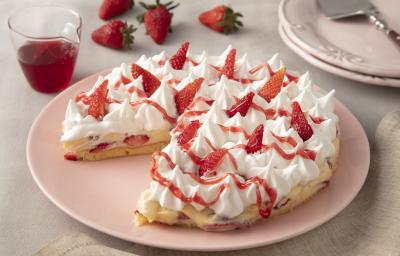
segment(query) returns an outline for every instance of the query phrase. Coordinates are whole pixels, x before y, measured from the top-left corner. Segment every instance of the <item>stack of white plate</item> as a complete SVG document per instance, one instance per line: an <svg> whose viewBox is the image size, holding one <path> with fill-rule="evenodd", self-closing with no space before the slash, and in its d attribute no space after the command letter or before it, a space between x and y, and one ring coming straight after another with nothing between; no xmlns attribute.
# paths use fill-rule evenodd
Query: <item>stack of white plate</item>
<svg viewBox="0 0 400 256"><path fill-rule="evenodd" d="M328 19L319 8L317 0L282 0L279 7L279 16L280 22L279 31L282 38L288 47L312 65L331 73L350 79L367 83L386 86L400 87L400 48L390 41L383 32L379 31L363 17L332 21ZM372 2L378 8L389 25L396 31L400 31L400 25L398 0L377 0Z"/></svg>

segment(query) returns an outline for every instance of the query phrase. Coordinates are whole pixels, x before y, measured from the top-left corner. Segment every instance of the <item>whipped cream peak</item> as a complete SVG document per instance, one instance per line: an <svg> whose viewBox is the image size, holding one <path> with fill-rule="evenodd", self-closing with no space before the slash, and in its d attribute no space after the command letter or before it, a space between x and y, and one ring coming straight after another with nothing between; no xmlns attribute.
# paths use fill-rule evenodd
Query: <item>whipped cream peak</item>
<svg viewBox="0 0 400 256"><path fill-rule="evenodd" d="M300 105L302 109L303 112L305 112L309 111L310 108L312 108L316 101L316 98L314 94L310 92L312 91L311 86L312 85L309 85L305 87L304 88L293 100L293 101L297 101Z"/></svg>
<svg viewBox="0 0 400 256"><path fill-rule="evenodd" d="M167 53L165 52L167 51L162 50L164 51L162 51L158 54L154 55L152 58L153 61L157 62L161 62L167 60L169 57Z"/></svg>
<svg viewBox="0 0 400 256"><path fill-rule="evenodd" d="M305 73L299 77L297 84L297 85L299 89L299 90L303 90L307 87L312 85L312 83L309 72L307 72Z"/></svg>
<svg viewBox="0 0 400 256"><path fill-rule="evenodd" d="M77 122L81 120L82 120L82 116L79 109L77 105L74 100L69 100L68 103L67 110L65 115L67 120L71 122Z"/></svg>
<svg viewBox="0 0 400 256"><path fill-rule="evenodd" d="M180 81L175 87L175 89L179 91L186 87L189 83L193 82L196 79L200 77L198 77L192 72L190 72L187 76Z"/></svg>
<svg viewBox="0 0 400 256"><path fill-rule="evenodd" d="M279 58L279 54L277 53L273 55L268 61L269 66L270 66L273 71L279 70L281 67L281 62Z"/></svg>
<svg viewBox="0 0 400 256"><path fill-rule="evenodd" d="M203 52L199 55L194 55L189 51L191 50L188 50L187 55L187 56L195 62L200 63L206 60L207 61L209 56L207 52L205 51L201 51Z"/></svg>
<svg viewBox="0 0 400 256"><path fill-rule="evenodd" d="M286 111L291 112L291 100L288 96L287 94L280 92L276 97L272 99L269 105L270 108L276 110L282 110Z"/></svg>
<svg viewBox="0 0 400 256"><path fill-rule="evenodd" d="M210 61L212 65L219 67L220 67L224 66L225 62L225 60L227 56L233 48L232 45L228 45L228 46L223 52L220 56L216 57L210 57Z"/></svg>

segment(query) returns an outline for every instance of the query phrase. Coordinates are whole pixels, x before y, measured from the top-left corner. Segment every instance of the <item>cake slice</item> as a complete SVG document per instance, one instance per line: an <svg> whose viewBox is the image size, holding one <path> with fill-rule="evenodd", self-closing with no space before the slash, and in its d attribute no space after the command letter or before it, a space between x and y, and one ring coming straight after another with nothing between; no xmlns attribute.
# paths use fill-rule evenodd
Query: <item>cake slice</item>
<svg viewBox="0 0 400 256"><path fill-rule="evenodd" d="M214 102L199 112L194 103L177 119L177 125L171 132L171 141L166 147L152 156L151 183L148 189L143 192L137 204L135 219L137 225L152 223L159 223L199 228L208 231L225 231L249 226L258 220L285 213L306 201L327 185L336 167L339 148L339 132L338 119L334 112L333 91L323 94L314 88L307 73L299 78L288 74L280 61L280 65L261 64L254 67L243 63L235 63L233 76L223 76L208 92L208 96L200 95ZM247 77L261 67L267 67L264 78L251 80Z"/></svg>
<svg viewBox="0 0 400 256"><path fill-rule="evenodd" d="M158 55L148 58L143 55L135 64L129 65L123 64L104 77L100 76L90 91L79 94L76 98L69 101L63 125L63 134L60 139L66 151L65 158L69 160L99 160L128 155L148 154L161 149L169 142L170 137L169 132L176 124L177 119L192 102L196 95L197 91L207 91L209 86L216 83L221 77L221 71L224 67L226 57L231 50L231 46L220 56L208 56L204 53L200 55L188 56L189 43L184 43L174 56L170 56L163 52ZM195 98L194 103L198 102L201 98Z"/></svg>

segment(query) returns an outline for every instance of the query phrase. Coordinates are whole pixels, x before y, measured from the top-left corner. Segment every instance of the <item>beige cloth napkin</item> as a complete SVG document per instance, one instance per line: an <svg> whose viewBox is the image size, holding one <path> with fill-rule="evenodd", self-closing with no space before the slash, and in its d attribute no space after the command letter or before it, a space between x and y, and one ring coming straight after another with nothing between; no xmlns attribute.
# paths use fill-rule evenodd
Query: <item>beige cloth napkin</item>
<svg viewBox="0 0 400 256"><path fill-rule="evenodd" d="M341 255L362 256L371 255L400 256L400 111L387 114L378 126L373 149L371 166L367 180L360 193L352 203L339 215L325 224L305 234L283 242L268 246L238 251L218 252L212 255L230 255L234 256L249 255L267 255L272 256L285 255L302 256ZM117 256L150 255L209 255L213 253L188 252L159 249L135 244L124 252L107 247L82 234L61 237L35 254L35 256L57 256L94 255L99 256L106 255Z"/></svg>

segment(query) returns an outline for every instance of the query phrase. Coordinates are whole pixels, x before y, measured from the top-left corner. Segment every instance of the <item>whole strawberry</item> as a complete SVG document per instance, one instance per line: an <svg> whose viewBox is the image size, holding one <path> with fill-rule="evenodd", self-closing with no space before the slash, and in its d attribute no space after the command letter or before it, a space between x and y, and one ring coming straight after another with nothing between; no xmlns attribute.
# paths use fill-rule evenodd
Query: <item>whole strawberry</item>
<svg viewBox="0 0 400 256"><path fill-rule="evenodd" d="M99 17L104 20L107 20L113 17L123 13L129 10L133 7L135 1L131 0L103 0L99 10Z"/></svg>
<svg viewBox="0 0 400 256"><path fill-rule="evenodd" d="M160 0L156 0L156 4L148 5L142 2L139 4L147 10L144 14L138 16L137 18L140 23L144 22L147 32L156 44L161 44L165 41L167 34L171 31L170 27L173 15L170 11L178 6L179 4L174 5L172 1L164 5L160 3Z"/></svg>
<svg viewBox="0 0 400 256"><path fill-rule="evenodd" d="M242 22L238 20L239 17L243 17L241 13L237 13L231 8L225 5L220 5L208 11L201 13L199 17L199 21L204 25L216 31L221 33L228 34L238 31L240 27L244 26Z"/></svg>
<svg viewBox="0 0 400 256"><path fill-rule="evenodd" d="M133 38L132 33L137 30L133 26L123 22L120 20L113 20L99 28L92 33L92 40L101 45L112 48L117 49L121 49L125 47L130 48L130 46L133 42L134 36Z"/></svg>

